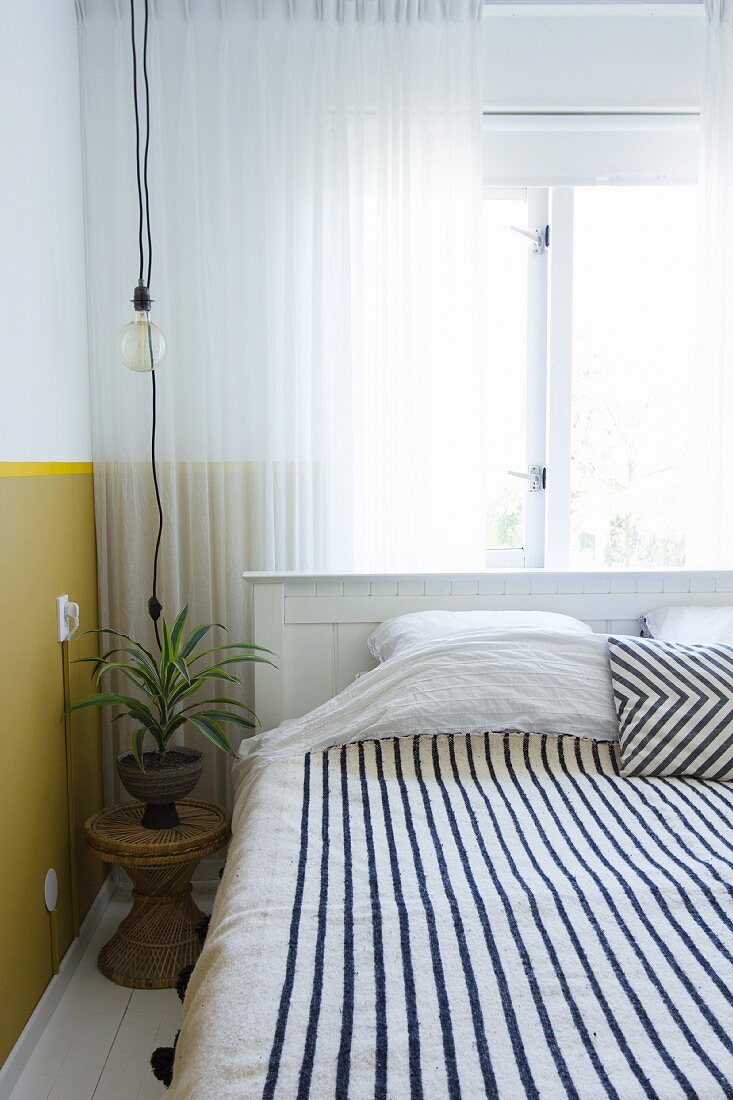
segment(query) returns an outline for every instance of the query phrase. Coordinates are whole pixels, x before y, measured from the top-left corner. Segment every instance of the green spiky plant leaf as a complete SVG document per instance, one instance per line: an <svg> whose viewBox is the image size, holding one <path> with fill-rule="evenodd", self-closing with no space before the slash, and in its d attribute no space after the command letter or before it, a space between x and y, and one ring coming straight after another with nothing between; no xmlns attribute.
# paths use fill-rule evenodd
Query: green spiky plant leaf
<svg viewBox="0 0 733 1100"><path fill-rule="evenodd" d="M164 757L173 734L188 724L220 750L234 754L226 729L227 725L248 729L254 729L257 721L253 711L238 700L225 695L204 699L195 697L213 681L239 685L240 680L230 666L254 663L273 664L271 651L250 643L236 643L199 649L214 624L198 624L186 635L185 628L188 609L186 605L171 623L161 619L161 652L158 658L129 635L108 629L90 632L116 639L118 643L96 657L79 658L75 663L91 663L93 681L99 686L103 678L116 671L130 686L130 695L104 690L84 698L68 708L70 712L93 706L119 708L121 712L113 720L129 718L134 726L131 746L134 759L143 771L143 744L149 734L160 756Z"/></svg>

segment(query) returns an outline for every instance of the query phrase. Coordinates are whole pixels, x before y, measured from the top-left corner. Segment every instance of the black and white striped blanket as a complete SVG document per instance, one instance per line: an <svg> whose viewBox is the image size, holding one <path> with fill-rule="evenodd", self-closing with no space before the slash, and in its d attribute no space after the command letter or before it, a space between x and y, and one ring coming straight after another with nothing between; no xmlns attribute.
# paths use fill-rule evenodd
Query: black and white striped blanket
<svg viewBox="0 0 733 1100"><path fill-rule="evenodd" d="M733 1097L733 854L731 785L680 779L619 777L616 745L567 736L490 734L467 736L440 735L353 744L273 764L262 771L238 827L204 954L188 990L171 1094L179 1098L465 1097L698 1098Z"/></svg>

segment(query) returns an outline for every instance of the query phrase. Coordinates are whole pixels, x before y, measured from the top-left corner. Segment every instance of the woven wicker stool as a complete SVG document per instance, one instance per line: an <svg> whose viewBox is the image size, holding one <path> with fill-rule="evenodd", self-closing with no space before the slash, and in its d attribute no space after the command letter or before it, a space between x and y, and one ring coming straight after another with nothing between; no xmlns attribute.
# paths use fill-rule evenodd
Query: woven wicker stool
<svg viewBox="0 0 733 1100"><path fill-rule="evenodd" d="M90 818L85 825L87 843L101 860L122 865L133 882L133 905L114 936L101 950L97 964L102 973L116 983L127 987L153 989L173 987L182 967L195 962L201 950L195 928L203 915L192 899L190 880L200 859L219 850L230 838L230 817L224 809L214 804L187 798L177 804L181 823L174 828L162 830L144 829L140 823L145 806L138 802L120 805L104 810Z"/></svg>

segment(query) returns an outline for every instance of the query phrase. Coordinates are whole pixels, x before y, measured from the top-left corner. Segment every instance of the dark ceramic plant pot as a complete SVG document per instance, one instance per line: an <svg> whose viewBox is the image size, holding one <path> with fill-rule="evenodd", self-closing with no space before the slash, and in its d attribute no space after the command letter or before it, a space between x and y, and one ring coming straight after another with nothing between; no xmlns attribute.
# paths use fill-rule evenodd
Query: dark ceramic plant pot
<svg viewBox="0 0 733 1100"><path fill-rule="evenodd" d="M167 752L162 765L156 752L143 753L145 771L140 770L131 752L122 753L117 758L117 770L121 783L130 795L147 804L140 824L147 828L154 829L174 828L180 822L175 803L192 792L201 776L204 762L202 752L191 748L177 746Z"/></svg>

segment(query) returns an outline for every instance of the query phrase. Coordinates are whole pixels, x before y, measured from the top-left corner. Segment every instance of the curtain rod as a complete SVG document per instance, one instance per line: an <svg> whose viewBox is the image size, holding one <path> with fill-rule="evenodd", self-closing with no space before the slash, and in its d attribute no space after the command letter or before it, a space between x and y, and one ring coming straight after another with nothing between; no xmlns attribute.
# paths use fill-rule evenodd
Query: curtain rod
<svg viewBox="0 0 733 1100"><path fill-rule="evenodd" d="M482 0L479 11L483 17L532 16L550 16L557 15L586 17L598 15L653 16L697 16L704 13L704 0L635 0ZM85 23L90 0L74 0L78 23ZM151 0L152 14L156 14L156 1ZM115 5L119 19L119 0L115 0ZM221 11L224 15L224 0L221 0ZM188 0L185 0L185 8L188 13Z"/></svg>

